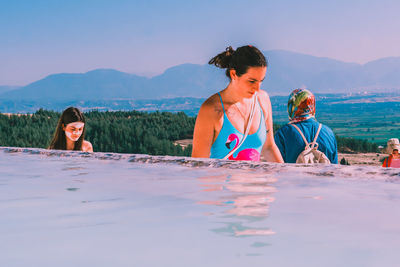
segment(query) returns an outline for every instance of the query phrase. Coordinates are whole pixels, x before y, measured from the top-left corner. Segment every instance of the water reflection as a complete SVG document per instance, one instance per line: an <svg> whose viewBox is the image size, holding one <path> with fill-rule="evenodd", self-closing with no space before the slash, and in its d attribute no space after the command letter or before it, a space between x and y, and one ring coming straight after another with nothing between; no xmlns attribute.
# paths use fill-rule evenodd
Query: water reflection
<svg viewBox="0 0 400 267"><path fill-rule="evenodd" d="M274 231L270 229L266 226L270 203L274 202L275 198L272 196L276 189L273 185L277 179L269 174L253 172L243 172L237 171L223 175L211 175L198 178L203 192L207 192L207 200L199 201L197 204L218 206L223 209L220 212L207 214L218 217L218 222L225 226L216 229L212 229L213 232L239 237L248 236L262 236L274 234Z"/></svg>

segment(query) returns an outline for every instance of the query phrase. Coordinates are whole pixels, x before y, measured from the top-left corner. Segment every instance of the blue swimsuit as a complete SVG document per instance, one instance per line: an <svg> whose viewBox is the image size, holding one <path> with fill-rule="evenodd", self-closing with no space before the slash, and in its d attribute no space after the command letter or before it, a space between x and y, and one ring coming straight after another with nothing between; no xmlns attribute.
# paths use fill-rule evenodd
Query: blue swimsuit
<svg viewBox="0 0 400 267"><path fill-rule="evenodd" d="M218 93L220 97L221 103L223 109L224 115L223 125L216 139L211 148L211 153L210 158L217 158L222 159L232 150L238 145L244 136L244 134L239 131L232 125L227 116L225 112L222 100L220 93ZM258 129L256 133L248 135L244 142L238 150L229 157L230 160L243 160L260 161L260 156L262 148L266 140L266 127L263 113L257 99L257 101L261 114L260 122Z"/></svg>

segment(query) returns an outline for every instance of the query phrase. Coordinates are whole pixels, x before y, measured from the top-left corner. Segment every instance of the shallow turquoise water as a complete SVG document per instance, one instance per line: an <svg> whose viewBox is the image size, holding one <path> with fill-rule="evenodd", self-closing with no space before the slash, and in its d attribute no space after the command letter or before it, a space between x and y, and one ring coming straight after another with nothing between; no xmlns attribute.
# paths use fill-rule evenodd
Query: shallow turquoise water
<svg viewBox="0 0 400 267"><path fill-rule="evenodd" d="M92 155L83 153L49 152L45 150L1 148L0 153L0 266L246 266L398 266L400 241L400 186L399 171L370 167L352 167L332 166L298 167L291 165L267 164L227 163L223 161L193 160L188 158L158 157L96 153Z"/></svg>

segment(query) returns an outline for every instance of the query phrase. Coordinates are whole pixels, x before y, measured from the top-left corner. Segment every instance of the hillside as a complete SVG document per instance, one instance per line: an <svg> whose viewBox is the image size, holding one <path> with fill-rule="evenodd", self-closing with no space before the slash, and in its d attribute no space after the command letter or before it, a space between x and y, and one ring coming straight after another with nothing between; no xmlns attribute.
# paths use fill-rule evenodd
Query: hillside
<svg viewBox="0 0 400 267"><path fill-rule="evenodd" d="M179 97L197 97L204 98L225 87L228 82L223 70L208 65L188 64L182 64L168 69L163 73L152 78L148 78L111 69L101 69L90 71L86 73L69 73L53 74L25 86L9 91L5 91L0 88L0 100L22 100L26 101L53 100L80 100L84 101L92 100L129 99L157 99ZM363 91L385 92L400 88L400 57L383 58L363 65L285 51L275 50L264 52L269 62L266 78L261 88L266 90L272 95L287 95L293 88L305 87L316 93L356 92Z"/></svg>

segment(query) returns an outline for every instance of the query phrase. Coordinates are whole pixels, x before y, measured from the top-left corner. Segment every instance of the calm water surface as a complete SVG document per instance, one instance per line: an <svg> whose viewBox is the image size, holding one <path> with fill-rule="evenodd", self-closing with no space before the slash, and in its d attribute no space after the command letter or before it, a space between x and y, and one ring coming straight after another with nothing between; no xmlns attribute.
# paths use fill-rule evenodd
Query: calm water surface
<svg viewBox="0 0 400 267"><path fill-rule="evenodd" d="M13 150L1 148L0 156L0 266L196 266L399 266L400 228L400 186L399 171L370 167L346 167L336 166L296 167L292 165L236 163L228 166L222 161L201 161L170 157L149 157L145 160L125 155L96 153L92 156L80 153L61 153L50 154L44 150Z"/></svg>

